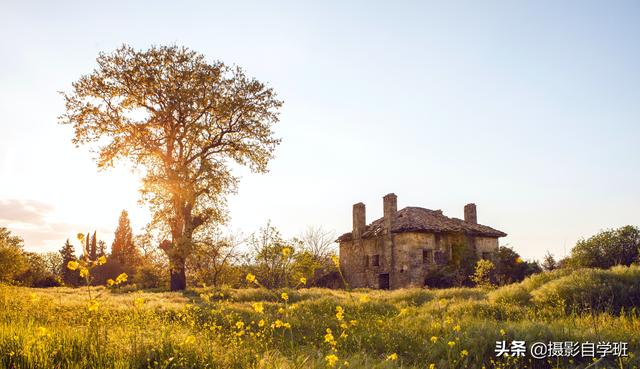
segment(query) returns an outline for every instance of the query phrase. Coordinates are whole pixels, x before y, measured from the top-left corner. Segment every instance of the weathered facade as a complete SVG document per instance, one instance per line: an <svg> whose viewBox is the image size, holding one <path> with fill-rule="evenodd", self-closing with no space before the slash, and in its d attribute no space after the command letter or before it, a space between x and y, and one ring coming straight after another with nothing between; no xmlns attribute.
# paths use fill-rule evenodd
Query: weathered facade
<svg viewBox="0 0 640 369"><path fill-rule="evenodd" d="M478 224L475 204L469 204L464 207L464 220L444 216L441 210L433 210L416 207L408 207L397 211L397 198L395 194L389 194L383 197L383 217L367 225L365 205L361 203L353 204L353 230L338 237L341 269L348 284L353 288L371 288L392 289L413 286L424 286L428 270L447 264L452 257L452 249L454 245L465 245L475 251L478 258L491 258L493 253L498 247L498 238L507 234L490 227Z"/></svg>

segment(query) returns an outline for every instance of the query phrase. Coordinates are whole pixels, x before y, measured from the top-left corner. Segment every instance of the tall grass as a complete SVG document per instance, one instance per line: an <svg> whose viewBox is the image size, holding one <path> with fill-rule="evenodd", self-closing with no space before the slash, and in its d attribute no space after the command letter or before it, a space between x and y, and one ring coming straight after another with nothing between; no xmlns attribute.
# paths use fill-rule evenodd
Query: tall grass
<svg viewBox="0 0 640 369"><path fill-rule="evenodd" d="M99 287L90 290L65 288L40 289L0 286L0 365L10 368L323 368L327 367L378 368L463 368L583 368L591 362L590 358L533 361L528 358L497 358L494 353L495 342L500 340L551 341L628 341L631 355L620 360L606 359L598 362L598 368L637 368L640 364L640 320L636 308L639 304L640 266L599 270L560 271L534 276L518 284L492 290L467 288L439 290L411 289L392 291L357 290L350 292L312 288L296 290L269 291L261 288L229 289L198 288L179 293L160 292L112 291ZM98 297L99 308L88 309L89 293Z"/></svg>

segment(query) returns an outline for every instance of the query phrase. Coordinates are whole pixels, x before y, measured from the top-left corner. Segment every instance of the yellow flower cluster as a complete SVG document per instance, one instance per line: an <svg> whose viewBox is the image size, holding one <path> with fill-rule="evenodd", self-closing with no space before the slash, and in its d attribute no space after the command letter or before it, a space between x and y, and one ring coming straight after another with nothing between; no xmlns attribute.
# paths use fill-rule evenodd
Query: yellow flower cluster
<svg viewBox="0 0 640 369"><path fill-rule="evenodd" d="M335 367L336 363L337 363L338 359L337 355L333 354L332 354L325 356L326 363L328 367Z"/></svg>
<svg viewBox="0 0 640 369"><path fill-rule="evenodd" d="M336 318L340 321L342 321L344 318L344 310L341 306L337 306L336 309Z"/></svg>
<svg viewBox="0 0 640 369"><path fill-rule="evenodd" d="M107 286L111 287L115 285L119 285L124 283L128 280L128 276L126 273L122 273L116 277L116 280L110 279L106 280Z"/></svg>
<svg viewBox="0 0 640 369"><path fill-rule="evenodd" d="M253 309L258 313L262 314L264 311L264 307L262 302L257 302L252 304Z"/></svg>

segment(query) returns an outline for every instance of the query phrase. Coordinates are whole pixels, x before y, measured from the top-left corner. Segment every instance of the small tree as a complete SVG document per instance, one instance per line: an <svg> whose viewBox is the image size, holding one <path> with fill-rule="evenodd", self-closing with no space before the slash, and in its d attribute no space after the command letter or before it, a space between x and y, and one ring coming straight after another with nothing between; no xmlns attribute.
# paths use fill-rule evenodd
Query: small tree
<svg viewBox="0 0 640 369"><path fill-rule="evenodd" d="M264 286L271 288L287 287L292 283L297 284L294 279L294 265L296 248L300 249L300 242L294 239L289 241L284 239L275 227L269 223L250 237L248 242L252 250L252 268L255 274Z"/></svg>
<svg viewBox="0 0 640 369"><path fill-rule="evenodd" d="M75 254L75 250L74 246L70 242L68 238L65 243L59 252L62 260L62 267L61 265L62 272L61 277L63 281L66 285L74 286L78 285L80 281L77 273L67 268L70 261L77 261L77 258Z"/></svg>
<svg viewBox="0 0 640 369"><path fill-rule="evenodd" d="M309 226L300 238L302 249L300 253L296 256L296 268L303 270L300 273L310 278L309 285L315 285L317 280L333 272L335 269L331 260L330 256L335 253L335 242L336 238L334 232L325 230L320 226Z"/></svg>
<svg viewBox="0 0 640 369"><path fill-rule="evenodd" d="M494 258L496 268L495 273L496 282L501 285L522 281L527 276L541 271L540 266L535 262L529 262L522 259L519 254L514 251L511 247L501 246L498 249Z"/></svg>
<svg viewBox="0 0 640 369"><path fill-rule="evenodd" d="M28 269L28 260L23 250L23 241L21 237L12 235L8 229L4 227L0 227L0 282L10 282L14 280Z"/></svg>
<svg viewBox="0 0 640 369"><path fill-rule="evenodd" d="M547 252L542 263L542 268L546 271L550 271L554 270L558 268L558 264L553 255L548 251Z"/></svg>
<svg viewBox="0 0 640 369"><path fill-rule="evenodd" d="M111 251L110 259L129 269L134 269L139 262L140 256L138 251L134 243L133 234L128 215L127 210L122 210L115 233Z"/></svg>
<svg viewBox="0 0 640 369"><path fill-rule="evenodd" d="M474 283L479 287L491 287L492 285L491 279L492 279L493 272L495 269L494 263L489 260L480 259L476 264L474 273L471 278Z"/></svg>
<svg viewBox="0 0 640 369"><path fill-rule="evenodd" d="M231 270L231 266L238 258L237 247L243 242L240 236L234 235L223 235L219 230L210 230L210 232L201 234L194 244L194 251L187 260L187 267L190 274L196 283L218 286L221 281L225 280Z"/></svg>

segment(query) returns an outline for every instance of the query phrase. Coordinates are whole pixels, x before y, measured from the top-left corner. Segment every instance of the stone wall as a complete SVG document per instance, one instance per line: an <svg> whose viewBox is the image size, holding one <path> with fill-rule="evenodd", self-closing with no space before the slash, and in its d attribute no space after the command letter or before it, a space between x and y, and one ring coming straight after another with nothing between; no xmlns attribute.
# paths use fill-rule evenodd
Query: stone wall
<svg viewBox="0 0 640 369"><path fill-rule="evenodd" d="M496 251L498 247L498 238L486 237L475 237L475 243L477 255L479 259L483 258L483 253L490 253L490 258L492 258Z"/></svg>
<svg viewBox="0 0 640 369"><path fill-rule="evenodd" d="M385 247L385 235L375 238L340 242L340 257L341 269L347 282L351 288L380 288L380 274L390 274L390 289L415 286L420 287L424 286L427 269L439 267L437 256L440 251L444 262L450 260L452 245L472 241L462 234L454 233L439 234L414 232L393 234L393 248ZM484 252L494 252L498 246L498 238L476 237L472 239L480 259ZM392 267L391 249L395 249L395 266Z"/></svg>

